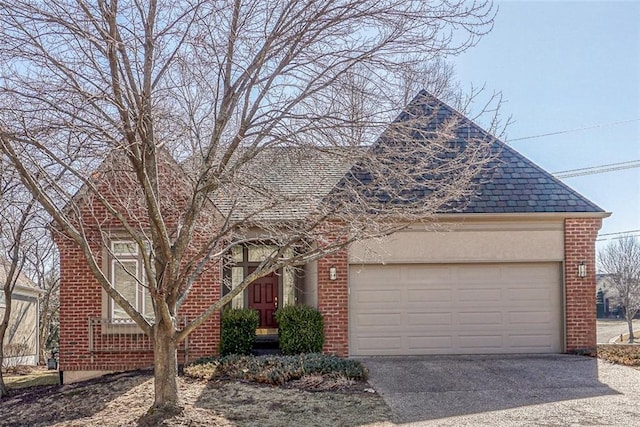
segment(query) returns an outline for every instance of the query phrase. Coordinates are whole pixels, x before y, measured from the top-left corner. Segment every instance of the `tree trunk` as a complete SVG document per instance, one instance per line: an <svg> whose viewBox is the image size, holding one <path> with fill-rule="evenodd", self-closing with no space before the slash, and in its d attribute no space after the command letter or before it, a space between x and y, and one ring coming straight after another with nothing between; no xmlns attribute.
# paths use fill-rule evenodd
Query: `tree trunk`
<svg viewBox="0 0 640 427"><path fill-rule="evenodd" d="M46 337L44 332L46 326L48 329L48 324L45 326L41 325L38 336L38 365L45 365L47 357L45 353L46 351L45 347L46 343ZM44 319L41 319L41 322L46 322Z"/></svg>
<svg viewBox="0 0 640 427"><path fill-rule="evenodd" d="M47 315L42 316L41 321L39 333L39 364L43 365L47 363L46 345L48 340L50 336L50 329L52 321L52 315L47 312Z"/></svg>
<svg viewBox="0 0 640 427"><path fill-rule="evenodd" d="M154 362L154 376L155 394L154 409L167 410L173 412L180 409L178 402L177 373L178 373L177 354L177 346L173 339L174 325L166 325L164 321L159 321L153 328Z"/></svg>
<svg viewBox="0 0 640 427"><path fill-rule="evenodd" d="M0 398L8 395L8 391L6 386L4 380L2 373L2 369L4 366L4 348L3 344L8 324L8 316L5 314L3 315L4 320L0 324ZM9 303L5 309L5 313L9 310Z"/></svg>
<svg viewBox="0 0 640 427"><path fill-rule="evenodd" d="M2 341L0 338L0 399L8 395L8 391L5 384L3 376L2 369L4 358L2 346Z"/></svg>
<svg viewBox="0 0 640 427"><path fill-rule="evenodd" d="M634 334L633 331L633 323L632 325L633 318L627 314L626 317L627 322L628 324L629 338L628 342L631 344L633 344L635 340Z"/></svg>

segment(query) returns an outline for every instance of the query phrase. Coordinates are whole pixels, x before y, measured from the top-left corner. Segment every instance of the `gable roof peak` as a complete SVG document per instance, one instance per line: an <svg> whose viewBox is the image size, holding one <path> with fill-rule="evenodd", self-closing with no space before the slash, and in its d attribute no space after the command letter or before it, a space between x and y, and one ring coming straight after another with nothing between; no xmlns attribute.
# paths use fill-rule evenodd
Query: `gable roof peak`
<svg viewBox="0 0 640 427"><path fill-rule="evenodd" d="M476 195L460 213L534 213L538 212L577 213L605 213L602 209L510 146L503 142L457 110L430 93L425 89L421 89L391 124L398 124L415 119L415 126L421 130L419 138L428 141L430 133L435 132L446 124L453 128L453 134L456 141L469 142L470 138L485 141L491 145L491 150L496 159L491 164L490 171L484 171L474 180L477 187ZM381 137L381 141L393 139L393 132Z"/></svg>

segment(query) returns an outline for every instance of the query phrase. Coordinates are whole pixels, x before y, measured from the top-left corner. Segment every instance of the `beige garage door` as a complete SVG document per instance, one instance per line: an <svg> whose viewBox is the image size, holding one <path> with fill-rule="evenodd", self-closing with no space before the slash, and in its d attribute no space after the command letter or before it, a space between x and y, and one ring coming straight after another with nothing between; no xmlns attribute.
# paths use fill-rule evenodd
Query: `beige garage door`
<svg viewBox="0 0 640 427"><path fill-rule="evenodd" d="M482 354L491 353L556 353L562 351L562 307L560 263L527 263L523 264L457 264L435 265L410 264L392 265L350 265L350 355Z"/></svg>

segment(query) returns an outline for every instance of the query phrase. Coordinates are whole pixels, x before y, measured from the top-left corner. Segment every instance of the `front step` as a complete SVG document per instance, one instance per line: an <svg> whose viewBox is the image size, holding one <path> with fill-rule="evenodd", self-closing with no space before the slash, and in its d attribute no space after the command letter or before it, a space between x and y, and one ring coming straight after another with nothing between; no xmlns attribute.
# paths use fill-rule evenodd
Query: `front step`
<svg viewBox="0 0 640 427"><path fill-rule="evenodd" d="M255 356L277 355L278 355L282 354L279 348L272 349L268 348L261 348L263 349L258 348L254 348L253 350L252 348L252 354Z"/></svg>
<svg viewBox="0 0 640 427"><path fill-rule="evenodd" d="M280 355L279 342L277 335L263 335L261 336L256 336L252 350L252 354L256 356L267 355Z"/></svg>

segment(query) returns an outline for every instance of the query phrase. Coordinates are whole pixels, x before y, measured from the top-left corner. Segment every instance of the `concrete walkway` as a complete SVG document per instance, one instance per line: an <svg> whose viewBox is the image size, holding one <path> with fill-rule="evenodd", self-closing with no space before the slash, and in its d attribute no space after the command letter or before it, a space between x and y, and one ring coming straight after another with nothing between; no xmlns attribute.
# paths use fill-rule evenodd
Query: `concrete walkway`
<svg viewBox="0 0 640 427"><path fill-rule="evenodd" d="M637 425L640 416L640 370L611 364L589 357L565 355L524 355L520 356L449 356L368 358L362 360L370 370L370 382L381 395L393 411L396 425L433 426L511 426L534 425L560 426L573 425Z"/></svg>

